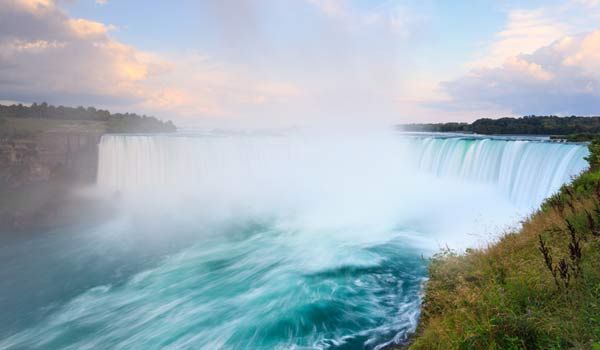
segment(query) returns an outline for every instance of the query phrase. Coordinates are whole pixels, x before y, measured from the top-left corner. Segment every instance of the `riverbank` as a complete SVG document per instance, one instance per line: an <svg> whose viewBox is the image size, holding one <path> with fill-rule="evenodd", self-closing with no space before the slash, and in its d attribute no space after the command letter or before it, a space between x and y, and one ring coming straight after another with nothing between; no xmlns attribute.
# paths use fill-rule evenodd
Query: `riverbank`
<svg viewBox="0 0 600 350"><path fill-rule="evenodd" d="M483 249L472 249L461 255L448 251L441 252L432 259L429 269L429 280L426 287L420 323L411 345L398 349L600 349L600 228L600 143L591 143L590 148L590 169L579 176L546 201L538 211L525 220L521 231L508 233L497 242Z"/></svg>

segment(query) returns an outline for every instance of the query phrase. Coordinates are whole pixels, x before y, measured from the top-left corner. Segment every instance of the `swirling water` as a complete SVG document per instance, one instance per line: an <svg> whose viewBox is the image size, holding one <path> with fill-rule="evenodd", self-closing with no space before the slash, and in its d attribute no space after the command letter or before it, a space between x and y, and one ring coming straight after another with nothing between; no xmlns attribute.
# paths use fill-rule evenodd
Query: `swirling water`
<svg viewBox="0 0 600 350"><path fill-rule="evenodd" d="M402 342L417 324L422 283L426 278L426 257L444 244L460 247L477 242L472 233L498 230L534 206L585 167L586 147L535 141L513 141L465 138L413 137L267 137L178 135L174 136L116 135L102 138L97 189L103 195L109 194L119 214L103 223L67 229L9 242L0 249L1 308L0 349L379 349L388 344Z"/></svg>

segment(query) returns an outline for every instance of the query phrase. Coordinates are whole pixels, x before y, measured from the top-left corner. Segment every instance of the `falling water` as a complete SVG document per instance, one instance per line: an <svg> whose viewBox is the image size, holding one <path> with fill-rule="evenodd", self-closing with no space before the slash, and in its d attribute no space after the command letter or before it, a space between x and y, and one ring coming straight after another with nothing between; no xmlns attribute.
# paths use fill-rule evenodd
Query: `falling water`
<svg viewBox="0 0 600 350"><path fill-rule="evenodd" d="M317 349L380 349L391 343L400 343L416 328L422 284L426 277L426 261L421 259L446 244L461 246L475 244L474 232L494 233L540 203L542 199L585 168L585 146L535 141L478 139L470 137L393 136L361 137L142 135L107 135L101 139L97 188L117 206L118 215L108 222L42 236L0 249L0 262L10 261L12 276L1 276L0 280L20 281L19 276L32 276L32 270L45 275L11 286L11 293L0 305L19 319L0 319L0 349ZM32 289L45 292L35 298L27 297ZM37 259L18 259L24 251Z"/></svg>
<svg viewBox="0 0 600 350"><path fill-rule="evenodd" d="M121 136L106 136L101 140L98 180L100 186L121 190L128 190L146 186L160 186L180 184L204 183L208 186L220 186L238 181L255 181L257 177L268 178L270 182L275 177L288 176L291 168L305 173L316 166L321 169L340 166L340 160L354 162L356 168L362 167L361 159L352 148L327 154L329 150L317 149L308 150L305 140L293 140L274 137L268 139L217 137ZM422 170L443 178L452 177L472 182L494 184L516 204L534 207L585 168L587 149L583 145L525 140L513 140L455 137L446 138L434 137L412 137L408 143L404 140L386 145L387 149L378 149L378 163L385 163L386 171L393 172L398 170L398 162L404 171ZM413 155L412 159L408 162L406 154ZM336 159L329 164L324 164L328 159ZM329 146L318 143L317 147Z"/></svg>
<svg viewBox="0 0 600 350"><path fill-rule="evenodd" d="M461 137L445 138L427 137L418 139L416 147L419 167L440 177L457 177L467 181L481 182L494 184L516 204L535 207L545 198L556 191L560 186L585 169L588 163L584 160L588 150L583 145L523 140L478 139Z"/></svg>

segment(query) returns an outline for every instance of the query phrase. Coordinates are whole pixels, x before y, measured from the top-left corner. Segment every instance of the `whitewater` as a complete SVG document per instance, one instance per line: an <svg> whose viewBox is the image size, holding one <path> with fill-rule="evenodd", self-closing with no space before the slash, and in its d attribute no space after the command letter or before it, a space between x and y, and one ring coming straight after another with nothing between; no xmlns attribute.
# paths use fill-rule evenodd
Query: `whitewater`
<svg viewBox="0 0 600 350"><path fill-rule="evenodd" d="M97 184L91 192L110 200L117 214L108 221L60 230L11 243L0 249L0 262L5 263L0 279L9 292L0 301L0 308L10 311L0 318L0 349L378 349L405 341L418 322L422 288L427 276L427 257L444 247L460 249L489 243L541 204L543 200L587 167L585 145L554 143L544 139L502 138L389 133L354 135L295 134L277 135L244 135L179 133L174 135L104 135L100 143Z"/></svg>

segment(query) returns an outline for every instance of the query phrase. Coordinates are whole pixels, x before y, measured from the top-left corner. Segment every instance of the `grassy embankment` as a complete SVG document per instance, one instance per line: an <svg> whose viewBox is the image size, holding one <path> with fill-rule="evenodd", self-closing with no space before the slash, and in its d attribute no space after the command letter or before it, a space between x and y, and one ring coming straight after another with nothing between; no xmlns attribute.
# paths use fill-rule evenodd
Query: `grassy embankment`
<svg viewBox="0 0 600 350"><path fill-rule="evenodd" d="M0 118L0 137L27 138L34 137L42 133L52 132L67 133L95 133L102 134L106 133L149 132L155 132L156 127L153 125L145 125L144 122L129 121L120 119L111 119L106 121L94 120L79 120L57 119L31 118Z"/></svg>
<svg viewBox="0 0 600 350"><path fill-rule="evenodd" d="M104 133L109 130L108 122L104 121L84 120L61 120L25 118L0 118L0 135L11 136L18 138L28 138L46 132L73 132Z"/></svg>
<svg viewBox="0 0 600 350"><path fill-rule="evenodd" d="M508 233L496 243L484 249L469 250L460 256L450 251L440 253L432 259L429 269L430 279L427 283L420 326L410 349L600 349L600 141L590 144L590 169L562 188L557 194L546 200L541 209L526 220L520 232Z"/></svg>

